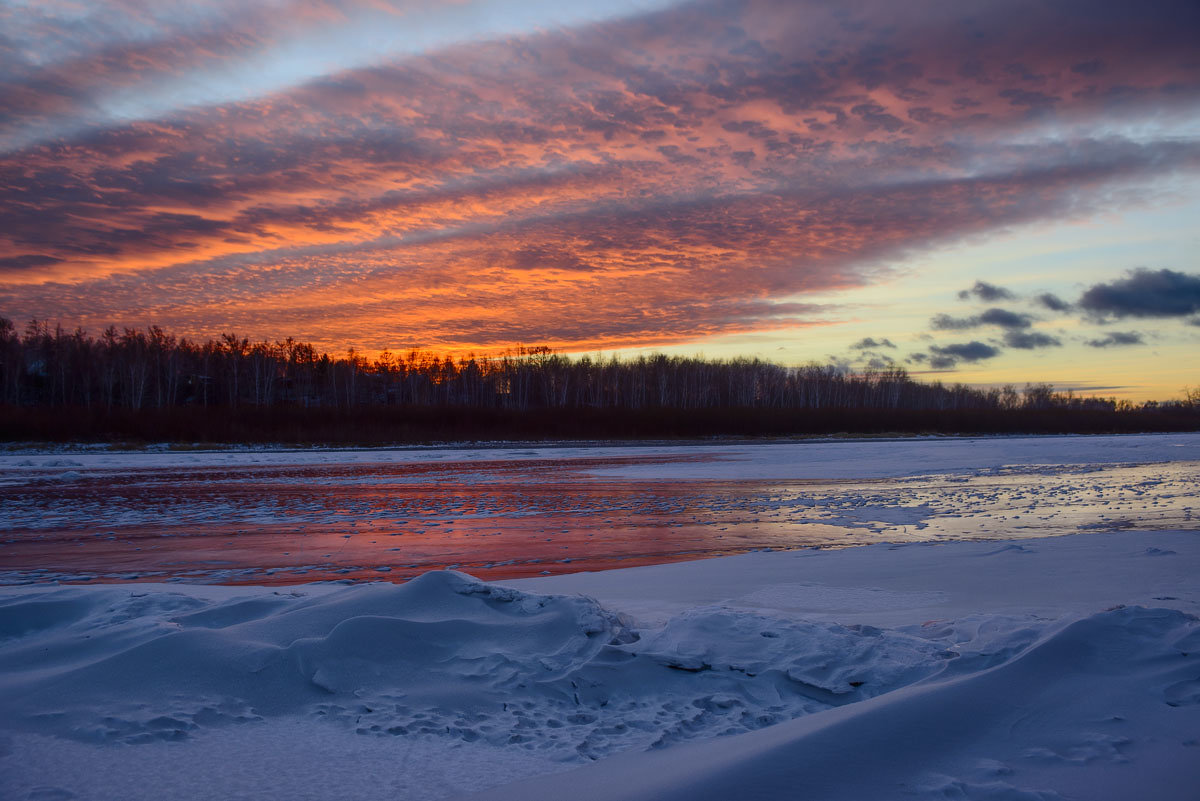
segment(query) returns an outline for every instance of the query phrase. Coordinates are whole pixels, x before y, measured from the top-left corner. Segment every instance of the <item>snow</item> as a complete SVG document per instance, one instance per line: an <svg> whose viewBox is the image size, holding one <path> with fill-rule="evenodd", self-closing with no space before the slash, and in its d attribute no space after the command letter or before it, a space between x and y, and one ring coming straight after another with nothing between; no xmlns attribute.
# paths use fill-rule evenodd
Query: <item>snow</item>
<svg viewBox="0 0 1200 801"><path fill-rule="evenodd" d="M672 800L815 798L825 799L952 798L1013 799L1194 799L1199 775L1194 653L1200 641L1195 619L1172 609L1123 608L1053 626L1015 656L994 667L946 677L737 737L685 745L670 750L621 755L603 764L482 794L486 799L637 799Z"/></svg>
<svg viewBox="0 0 1200 801"><path fill-rule="evenodd" d="M1158 606L1165 595L1182 610L1199 615L1200 581L1194 571L1200 532L1099 533L1014 542L981 542L881 544L841 550L808 549L784 552L756 552L718 559L503 582L507 586L545 593L582 593L609 608L648 624L660 624L681 610L714 605L765 614L798 615L810 620L893 627L941 619L959 619L974 615L1030 615L1047 618L1085 614L1120 604Z"/></svg>
<svg viewBox="0 0 1200 801"><path fill-rule="evenodd" d="M819 798L891 798L898 787L917 798L1117 798L1152 767L1154 798L1192 798L1200 723L1199 537L1196 532L1116 533L1034 540L1011 546L988 542L749 554L705 561L486 585L454 571L433 572L407 584L305 585L290 590L164 585L10 588L0 601L0 785L6 798L442 797L482 789L481 798L791 798L793 787L811 787ZM534 783L494 787L525 776Z"/></svg>
<svg viewBox="0 0 1200 801"><path fill-rule="evenodd" d="M0 589L0 798L9 799L574 799L1038 799L1195 799L1200 767L1200 533L1189 526L1175 531L1110 530L1007 541L883 543L854 548L758 552L698 561L487 583L454 571L434 571L408 583L314 583L283 588L173 584L27 585ZM1045 475L1050 482L1086 481L1080 466L1112 465L1171 475L1178 504L1195 501L1196 436L976 441L979 459L968 471L963 441L809 443L718 448L713 458L599 468L695 481L748 468L764 476L833 470L821 454L843 448L850 472L874 469L911 477L942 463L942 500L953 498L954 477ZM53 459L114 458L138 466L127 454L73 454ZM95 464L55 464L44 471L93 471ZM935 541L946 521L932 516L923 535ZM916 494L928 481L905 479Z"/></svg>
<svg viewBox="0 0 1200 801"><path fill-rule="evenodd" d="M862 479L970 472L974 474L1000 468L1046 466L1057 468L1087 465L1137 464L1200 459L1200 433L1168 435L1108 436L908 438L895 440L817 440L712 450L708 460L679 461L655 465L632 465L595 471L599 475L661 479L719 479L733 474L742 479Z"/></svg>
<svg viewBox="0 0 1200 801"><path fill-rule="evenodd" d="M1200 433L1106 436L1077 435L1022 437L915 437L899 439L817 439L788 442L699 445L652 444L518 447L482 446L338 449L314 448L297 449L236 447L211 450L179 450L163 447L129 451L81 447L52 450L22 446L0 451L0 476L34 475L44 478L67 476L67 481L86 471L272 466L522 461L553 459L645 459L659 463L596 469L593 474L651 479L719 479L734 476L747 479L812 479L875 478L985 470L1017 465L1091 465L1200 460Z"/></svg>

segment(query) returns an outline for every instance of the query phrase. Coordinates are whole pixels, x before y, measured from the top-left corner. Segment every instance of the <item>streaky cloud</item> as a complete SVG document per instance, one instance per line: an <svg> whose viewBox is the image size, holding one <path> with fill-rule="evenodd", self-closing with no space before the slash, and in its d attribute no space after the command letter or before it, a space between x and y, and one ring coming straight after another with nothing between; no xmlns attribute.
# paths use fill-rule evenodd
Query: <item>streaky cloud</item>
<svg viewBox="0 0 1200 801"><path fill-rule="evenodd" d="M120 118L92 112L123 92L169 95L175 85L223 71L235 80L259 54L377 8L404 14L417 6L326 0L313 4L282 3L278 25L264 24L262 7L203 2L184 14L173 5L141 36L122 35L117 23L63 29L52 18L0 59L1 132L36 131L0 157L0 304L13 318L49 317L88 327L152 321L189 335L291 331L322 346L382 347L399 339L452 348L496 348L533 340L570 348L688 342L712 336L820 324L831 311L806 296L876 284L921 252L1039 220L1079 218L1121 206L1165 176L1191 175L1200 167L1200 143L1178 133L1200 106L1200 67L1195 58L1196 5L1169 0L1141 9L1114 0L897 4L875 0L844 4L774 0L681 3L614 20L598 6L583 10L591 22L395 53L314 76L261 93ZM990 308L954 331L990 324L1009 332L1030 329L1031 316ZM1010 299L1008 290L980 279L967 294L985 304ZM136 5L111 2L96 19L116 20ZM1144 118L1152 121L1134 131L1112 126L1114 118ZM45 46L47 57L35 64L29 48Z"/></svg>

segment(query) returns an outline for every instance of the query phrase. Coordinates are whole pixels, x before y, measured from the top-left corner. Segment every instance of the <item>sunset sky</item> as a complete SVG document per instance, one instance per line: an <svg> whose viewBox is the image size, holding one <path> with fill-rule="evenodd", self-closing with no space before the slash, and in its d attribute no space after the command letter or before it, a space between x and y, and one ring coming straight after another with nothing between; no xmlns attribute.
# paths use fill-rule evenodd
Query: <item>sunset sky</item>
<svg viewBox="0 0 1200 801"><path fill-rule="evenodd" d="M88 330L154 324L184 336L297 337L332 351L422 348L486 353L517 344L547 344L569 352L666 352L759 356L789 364L834 360L852 369L896 363L922 378L982 384L1032 381L1134 399L1177 397L1184 385L1200 386L1200 3L1190 0L756 2L292 0L0 0L0 314L22 325L33 316Z"/></svg>

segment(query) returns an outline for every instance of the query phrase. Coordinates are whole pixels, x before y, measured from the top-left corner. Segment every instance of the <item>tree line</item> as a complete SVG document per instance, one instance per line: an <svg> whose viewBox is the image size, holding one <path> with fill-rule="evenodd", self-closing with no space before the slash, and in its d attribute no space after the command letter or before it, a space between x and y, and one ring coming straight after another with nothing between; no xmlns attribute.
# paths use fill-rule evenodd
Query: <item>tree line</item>
<svg viewBox="0 0 1200 801"><path fill-rule="evenodd" d="M637 415L657 410L713 416L713 411L814 412L830 417L832 412L907 412L1008 415L1051 412L1179 421L1174 428L1200 416L1200 397L1187 396L1183 401L1142 404L1057 392L1048 384L986 388L914 380L900 367L851 372L833 365L786 366L755 358L714 359L657 354L632 358L593 356L568 357L545 347L520 347L493 357L452 357L415 349L397 355L387 350L370 360L352 350L337 358L293 339L254 342L230 333L203 343L173 336L155 325L145 329L110 327L97 336L34 319L20 332L9 319L0 318L0 404L8 409L8 420L38 419L13 410L78 408L92 421L183 410L285 411L308 410L308 418L383 409L477 410L519 414L596 410Z"/></svg>

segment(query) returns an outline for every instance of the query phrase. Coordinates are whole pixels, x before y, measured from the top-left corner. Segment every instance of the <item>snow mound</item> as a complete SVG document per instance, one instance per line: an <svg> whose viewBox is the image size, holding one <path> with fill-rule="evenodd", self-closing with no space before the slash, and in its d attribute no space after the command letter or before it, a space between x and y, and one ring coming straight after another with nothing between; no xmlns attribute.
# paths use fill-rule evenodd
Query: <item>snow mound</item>
<svg viewBox="0 0 1200 801"><path fill-rule="evenodd" d="M689 672L739 673L751 678L772 674L800 686L804 692L837 704L872 696L928 676L956 654L929 640L869 626L795 621L716 609L693 610L673 619L638 651L665 666Z"/></svg>
<svg viewBox="0 0 1200 801"><path fill-rule="evenodd" d="M537 596L485 584L460 573L433 572L404 585L359 585L311 598L297 594L261 596L213 604L184 594L109 588L66 589L13 599L0 606L0 686L4 687L0 715L11 727L90 741L180 739L211 724L257 720L288 713L352 714L366 698L432 707L489 705L494 695L520 685L551 682L590 660L623 630L617 620L587 599Z"/></svg>
<svg viewBox="0 0 1200 801"><path fill-rule="evenodd" d="M366 735L437 737L523 748L563 760L594 759L629 748L654 748L697 738L740 733L873 696L935 674L958 654L928 637L864 627L779 619L714 607L692 610L656 630L635 632L589 598L535 595L481 582L460 573L439 570L402 585L353 585L316 595L265 593L213 602L178 592L92 586L25 594L0 605L0 714L12 729L94 743L184 740L214 726L267 721L284 716L320 718Z"/></svg>
<svg viewBox="0 0 1200 801"><path fill-rule="evenodd" d="M899 798L942 799L1123 799L1143 797L1148 776L1153 776L1154 797L1161 801L1194 799L1200 776L1200 760L1195 758L1200 719L1194 702L1200 667L1200 622L1179 610L1132 607L1111 610L1053 627L1029 647L993 668L921 682L880 696L740 736L683 745L666 751L618 755L600 765L511 785L473 796L491 801L571 798L577 801L819 798L827 801Z"/></svg>
<svg viewBox="0 0 1200 801"><path fill-rule="evenodd" d="M1124 534L1069 543L1041 542L1027 553L972 542L939 548L755 555L681 568L638 568L607 579L629 594L649 575L660 589L707 596L705 602L634 620L637 603L528 592L552 584L529 581L516 588L484 583L452 571L435 571L405 584L314 584L288 589L140 585L13 588L0 595L0 797L29 798L60 790L91 798L393 797L425 801L490 787L481 798L601 801L696 798L947 799L1145 798L1148 775L1154 799L1191 801L1200 780L1200 623L1193 614L1193 534L1147 538ZM862 599L835 594L840 621L829 617L828 593L856 587L873 598L874 612L856 611ZM1069 588L1117 581L1128 606ZM752 588L774 588L785 608L742 606ZM1022 603L993 604L986 594L988 576ZM1172 557L1140 558L1151 543L1177 551ZM605 597L600 577L568 577ZM1066 606L1046 600L1066 586L1074 599ZM871 568L853 583L846 562ZM1183 610L1136 605L1148 597ZM954 601L960 582L971 601Z"/></svg>

